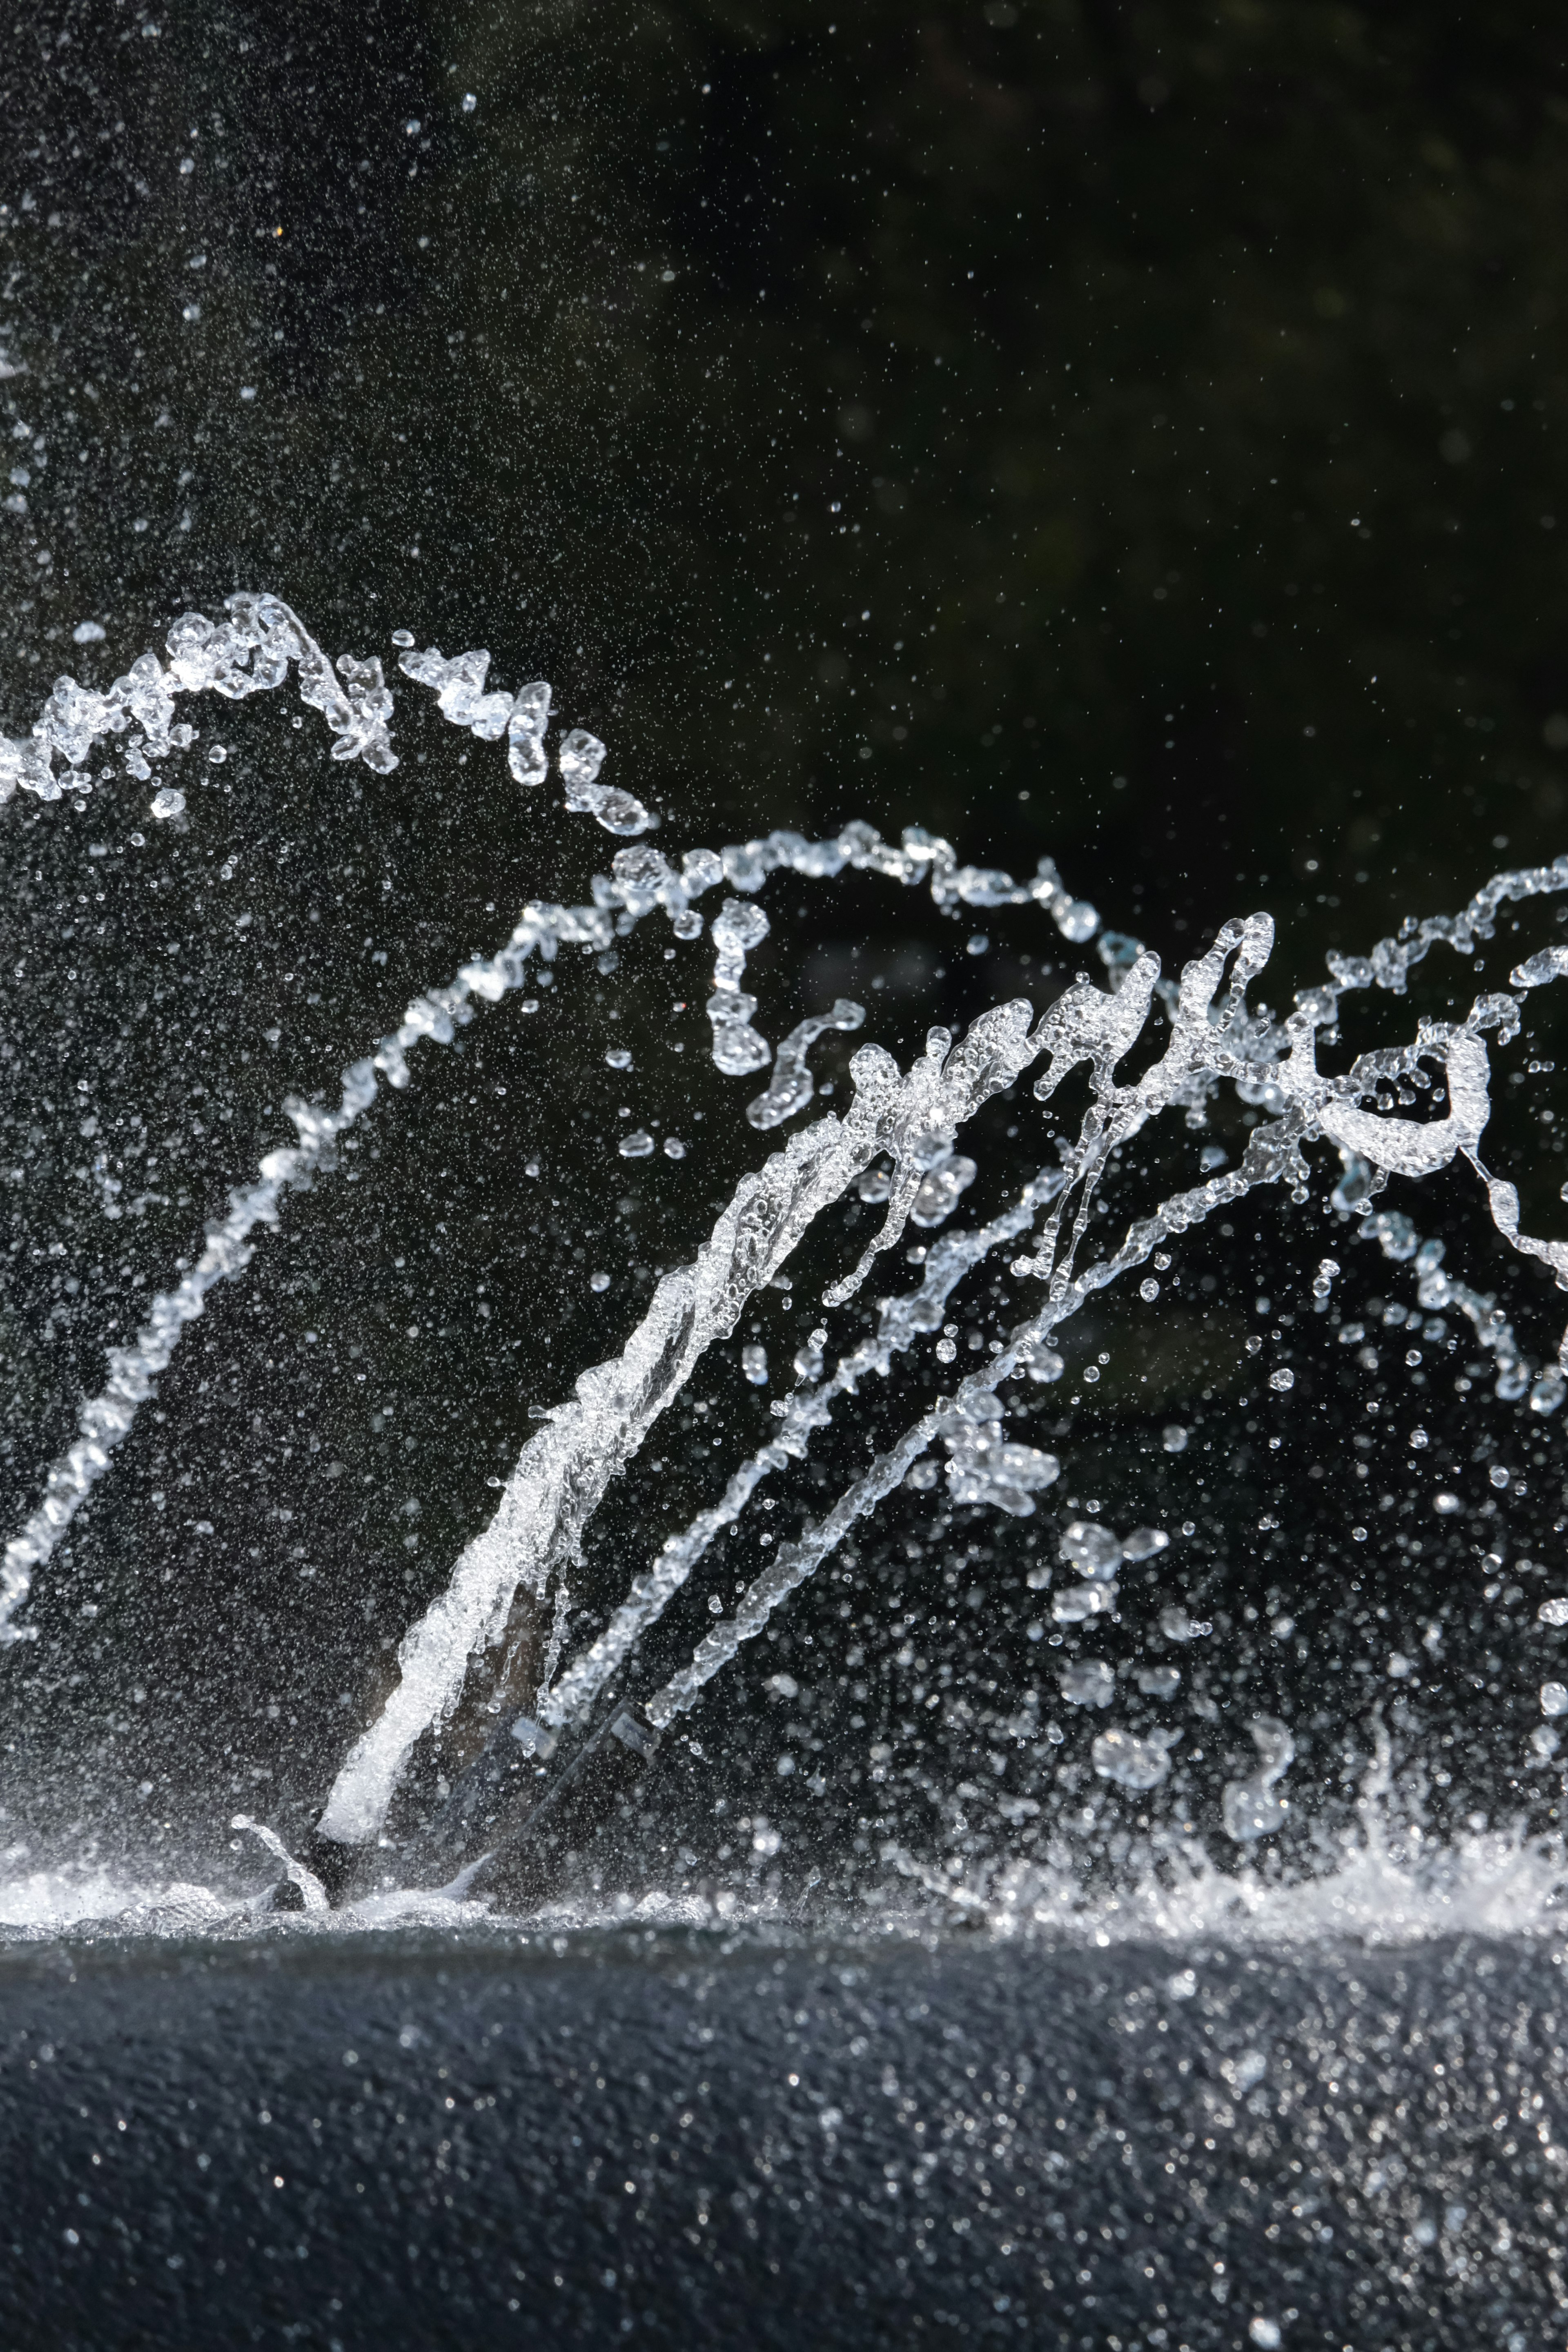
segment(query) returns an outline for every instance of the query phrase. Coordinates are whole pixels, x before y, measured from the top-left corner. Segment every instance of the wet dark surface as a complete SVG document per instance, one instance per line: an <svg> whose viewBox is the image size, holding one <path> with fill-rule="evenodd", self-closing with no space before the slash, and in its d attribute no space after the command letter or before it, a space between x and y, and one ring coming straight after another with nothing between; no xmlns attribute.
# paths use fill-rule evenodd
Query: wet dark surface
<svg viewBox="0 0 1568 2352"><path fill-rule="evenodd" d="M21 1949L5 1960L0 2094L0 2335L11 2347L463 2345L896 2346L914 2341L1064 2347L1496 2347L1535 2352L1563 2330L1564 1955L1556 1944L1456 1938L1393 1950L1123 1946L1099 1951L984 1939L788 1947L669 1936L455 1942L405 1933L365 1939Z"/></svg>

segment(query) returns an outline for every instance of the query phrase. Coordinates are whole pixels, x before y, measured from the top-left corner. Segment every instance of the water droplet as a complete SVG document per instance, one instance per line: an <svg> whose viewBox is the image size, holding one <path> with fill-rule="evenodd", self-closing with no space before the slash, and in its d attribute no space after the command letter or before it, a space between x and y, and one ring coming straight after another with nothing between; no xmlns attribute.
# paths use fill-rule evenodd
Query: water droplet
<svg viewBox="0 0 1568 2352"><path fill-rule="evenodd" d="M1115 1671L1102 1660L1089 1660L1073 1664L1061 1671L1058 1676L1058 1686L1064 1698L1070 1705L1102 1708L1110 1705L1115 1694Z"/></svg>
<svg viewBox="0 0 1568 2352"><path fill-rule="evenodd" d="M1181 1739L1181 1730L1153 1730L1141 1739L1115 1727L1099 1736L1092 1744L1091 1759L1096 1775L1132 1790L1148 1790L1165 1780L1171 1768L1168 1750Z"/></svg>
<svg viewBox="0 0 1568 2352"><path fill-rule="evenodd" d="M1159 1298L1161 1286L1155 1278L1148 1277L1140 1285L1139 1296L1145 1303L1152 1304Z"/></svg>
<svg viewBox="0 0 1568 2352"><path fill-rule="evenodd" d="M619 1155L627 1159L640 1159L651 1156L655 1149L654 1138L645 1129L636 1129L621 1139L618 1147Z"/></svg>
<svg viewBox="0 0 1568 2352"><path fill-rule="evenodd" d="M1159 1620L1159 1629L1166 1640L1184 1643L1206 1635L1212 1632L1212 1623L1208 1621L1194 1620L1183 1609L1173 1605L1162 1610Z"/></svg>
<svg viewBox="0 0 1568 2352"><path fill-rule="evenodd" d="M1089 1578L1107 1578L1121 1564L1121 1543L1111 1529L1088 1521L1074 1520L1064 1528L1058 1541L1058 1557Z"/></svg>
<svg viewBox="0 0 1568 2352"><path fill-rule="evenodd" d="M1237 1843L1252 1843L1280 1829L1289 1814L1289 1799L1276 1792L1276 1786L1295 1757L1294 1742L1288 1727L1275 1717L1260 1716L1252 1719L1247 1728L1260 1757L1259 1769L1244 1780L1226 1783L1222 1794L1222 1814L1226 1833Z"/></svg>
<svg viewBox="0 0 1568 2352"><path fill-rule="evenodd" d="M1283 1367L1274 1371L1269 1377L1269 1386L1274 1391L1283 1392L1292 1390L1295 1384L1295 1373L1289 1367Z"/></svg>
<svg viewBox="0 0 1568 2352"><path fill-rule="evenodd" d="M1568 1715L1568 1686L1555 1681L1543 1684L1540 1690L1540 1704L1543 1716L1554 1718Z"/></svg>

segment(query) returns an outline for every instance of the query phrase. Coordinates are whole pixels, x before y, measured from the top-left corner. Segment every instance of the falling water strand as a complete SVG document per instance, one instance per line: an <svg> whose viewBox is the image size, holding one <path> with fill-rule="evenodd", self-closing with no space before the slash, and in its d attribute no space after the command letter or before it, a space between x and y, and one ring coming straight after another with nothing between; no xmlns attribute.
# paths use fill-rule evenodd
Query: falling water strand
<svg viewBox="0 0 1568 2352"><path fill-rule="evenodd" d="M770 926L765 913L757 905L731 898L725 900L710 926L715 959L712 991L706 1010L713 1033L712 1057L717 1067L727 1076L746 1076L766 1066L772 1054L766 1040L751 1025L758 1001L742 988L747 956L768 936Z"/></svg>
<svg viewBox="0 0 1568 2352"><path fill-rule="evenodd" d="M1018 1202L983 1229L944 1237L929 1254L918 1289L879 1302L878 1329L841 1360L829 1379L801 1389L771 1408L780 1425L774 1436L732 1475L720 1501L667 1540L654 1566L640 1576L602 1634L578 1657L540 1711L552 1726L581 1718L650 1625L656 1622L719 1535L738 1521L757 1487L768 1475L805 1458L814 1433L829 1425L835 1399L857 1393L863 1379L889 1375L895 1356L940 1329L945 1303L964 1275L998 1246L1027 1230L1042 1203L1052 1198L1064 1181L1060 1171L1046 1171L1024 1190Z"/></svg>
<svg viewBox="0 0 1568 2352"><path fill-rule="evenodd" d="M558 1408L523 1449L491 1524L461 1553L448 1586L405 1638L399 1650L400 1680L379 1717L353 1748L331 1790L321 1824L322 1834L346 1843L362 1843L377 1834L414 1742L448 1712L462 1686L470 1656L499 1640L519 1586L542 1598L552 1572L572 1555L610 1479L629 1460L713 1340L730 1335L748 1297L778 1271L812 1223L881 1151L903 1164L932 1111L957 1126L1015 1078L1029 1060L1028 1006L1020 1002L980 1016L934 1092L926 1062L904 1075L885 1050L868 1045L851 1061L854 1100L843 1121L829 1116L797 1134L757 1172L743 1178L694 1264L662 1276L647 1314L620 1356L581 1375L573 1400Z"/></svg>
<svg viewBox="0 0 1568 2352"><path fill-rule="evenodd" d="M872 1510L940 1433L948 1441L950 1485L958 1499L989 1501L1021 1516L1033 1508L1029 1491L1058 1475L1052 1457L1005 1444L994 1432L1004 1412L994 1391L1089 1297L1152 1255L1153 1248L1264 1182L1287 1181L1304 1196L1308 1170L1301 1145L1321 1134L1397 1173L1425 1174L1462 1154L1483 1177L1495 1225L1516 1247L1544 1255L1499 1213L1498 1185L1485 1176L1476 1154L1489 1107L1485 1028L1518 1025L1513 999L1483 996L1462 1024L1420 1024L1415 1052L1443 1062L1451 1106L1445 1119L1416 1123L1360 1111L1357 1097L1372 1093L1392 1059L1387 1051L1362 1057L1342 1078L1323 1078L1316 1069L1315 1030L1333 1017L1324 991L1309 992L1286 1026L1283 1054L1260 1066L1258 1020L1246 1016L1243 984L1262 968L1273 939L1268 918L1224 927L1213 949L1184 970L1166 1053L1131 1087L1116 1087L1110 1073L1142 1027L1159 975L1156 960L1142 953L1109 998L1084 983L1063 993L1029 1042L1052 1058L1037 1092L1045 1095L1077 1061L1090 1061L1092 1098L1072 1168L1085 1202L1104 1160L1161 1108L1192 1097L1194 1080L1228 1074L1268 1085L1284 1116L1254 1130L1239 1170L1170 1199L1131 1226L1121 1250L1072 1277L1072 1257L1084 1226L1082 1209L1063 1259L1045 1251L1015 1261L1014 1272L1047 1282L1047 1306L1012 1334L993 1364L919 1421L845 1493L828 1515L778 1554L743 1595L732 1618L709 1634L687 1666L647 1703L651 1720L662 1725L690 1706L711 1675L765 1624L773 1608L819 1566L858 1517ZM1264 1759L1255 1811L1282 1809L1269 1793L1290 1759L1260 1718L1255 1736ZM1215 1001L1230 956L1240 971L1216 1019ZM1568 859L1551 870L1557 887L1568 887ZM1034 1457L1019 1476L1011 1456Z"/></svg>
<svg viewBox="0 0 1568 2352"><path fill-rule="evenodd" d="M541 784L549 770L542 740L550 714L551 687L542 680L524 687L515 698L501 690L486 691L490 657L487 650L472 650L448 659L434 647L400 652L399 667L405 675L433 688L442 715L482 741L508 738L508 765L515 781L529 787ZM574 728L563 738L558 751L558 766L569 810L593 814L608 832L624 836L639 835L657 822L633 795L596 782L606 753L605 744L586 730ZM393 642L413 647L408 631L397 631Z"/></svg>
<svg viewBox="0 0 1568 2352"><path fill-rule="evenodd" d="M231 1192L228 1214L207 1227L203 1251L177 1286L152 1300L145 1322L130 1346L108 1350L105 1387L79 1409L78 1440L47 1470L40 1504L0 1559L0 1645L32 1634L12 1622L31 1590L34 1570L49 1559L80 1506L103 1473L189 1325L202 1314L208 1293L249 1266L257 1228L276 1225L283 1193L305 1187L333 1166L336 1146L376 1099L378 1074L401 1091L410 1081L408 1055L423 1040L448 1044L481 1003L492 1003L523 983L531 954L550 961L564 943L603 948L614 934L606 909L530 905L498 955L464 965L453 982L413 1000L397 1029L383 1038L374 1054L342 1072L340 1103L334 1109L291 1100L284 1106L298 1132L296 1146L271 1150L260 1162L258 1181Z"/></svg>

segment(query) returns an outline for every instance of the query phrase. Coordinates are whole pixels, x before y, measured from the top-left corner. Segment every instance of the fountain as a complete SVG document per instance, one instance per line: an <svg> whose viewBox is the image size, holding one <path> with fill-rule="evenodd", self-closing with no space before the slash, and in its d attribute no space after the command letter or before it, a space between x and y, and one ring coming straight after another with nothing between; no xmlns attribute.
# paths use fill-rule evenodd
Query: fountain
<svg viewBox="0 0 1568 2352"><path fill-rule="evenodd" d="M132 2105L167 2168L236 2000L248 2021L166 2248L145 2216L113 2255L158 2305L163 2342L240 2292L296 2313L283 2220L229 2273L202 2202L209 2174L233 2203L259 2128L280 2211L290 2177L324 2180L333 2242L368 2192L406 2216L402 2179L495 2180L552 2219L540 2239L486 2242L442 2326L551 2310L557 2342L720 2320L736 2265L797 2264L816 2212L860 2300L842 2342L906 2341L926 2279L967 2341L1139 2326L1151 2345L1371 2341L1391 2228L1463 2337L1483 2291L1477 2231L1504 2230L1542 2262L1512 2292L1525 2328L1548 2309L1563 2090L1552 1943L1561 1877L1561 1422L1568 1359L1540 1285L1568 1288L1568 1243L1539 1237L1540 1157L1493 1152L1494 1090L1541 1076L1536 994L1567 974L1568 860L1495 873L1458 913L1411 921L1268 1009L1274 924L1243 914L1173 972L1040 861L1024 883L919 828L678 846L679 794L656 816L584 728L556 730L551 686L492 687L489 658L394 637L399 698L376 655L329 657L276 596L238 593L217 623L190 612L101 690L61 677L29 737L0 744L0 800L44 893L18 953L9 1084L60 1176L9 1171L35 1295L87 1321L72 1434L53 1392L18 1403L13 1438L49 1430L0 1567L13 2113L53 2117L36 2182L8 2171L23 2281L108 2241L87 2172L113 2172ZM407 740L470 832L492 795L537 795L541 870L614 854L566 899L497 908L489 940L354 1045L330 984L355 959L366 1012L384 995L378 933L271 892L276 949L325 984L288 998L230 897L246 793L276 838L289 800L352 776L332 853L362 899L379 855L374 808ZM58 1977L101 1985L114 2032L149 2034L164 1951L203 1954L175 2075L124 2091ZM399 1378L451 1391L449 1492L398 1501ZM753 2175L724 2158L720 2078L748 2084L746 2035L764 2015L783 2087L749 2088ZM473 1245L493 1202L503 1225L459 1337L457 1277L394 1286L411 1252ZM205 1168L163 1175L152 1090L196 1074ZM543 2157L549 2086L595 2147L584 2192ZM896 989L866 904L890 883L919 918ZM366 2281L310 2321L323 2345L394 2324ZM350 1412L384 1443L366 1471L331 1453ZM320 1996L315 1958L367 1971L346 2011ZM289 677L331 736L329 768L279 698ZM1247 2218L1261 2196L1292 2251L1273 2273ZM384 894L442 895L429 842ZM1224 2252L1171 2270L1206 2210ZM1471 985L1501 934L1505 985ZM252 1173L226 1129L263 1130Z"/></svg>

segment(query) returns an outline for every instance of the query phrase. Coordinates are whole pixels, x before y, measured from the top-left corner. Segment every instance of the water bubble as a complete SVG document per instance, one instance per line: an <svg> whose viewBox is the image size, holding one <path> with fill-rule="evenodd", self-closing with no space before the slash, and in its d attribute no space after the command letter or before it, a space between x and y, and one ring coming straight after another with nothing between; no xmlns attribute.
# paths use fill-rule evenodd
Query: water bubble
<svg viewBox="0 0 1568 2352"><path fill-rule="evenodd" d="M1167 1777L1170 1768L1169 1749L1182 1738L1180 1730L1155 1730L1140 1738L1114 1727L1099 1736L1091 1745L1091 1761L1096 1775L1130 1790L1141 1791L1154 1788Z"/></svg>
<svg viewBox="0 0 1568 2352"><path fill-rule="evenodd" d="M688 1146L681 1140L673 1137L666 1137L662 1147L664 1154L669 1160L676 1161L682 1160L687 1154Z"/></svg>
<svg viewBox="0 0 1568 2352"><path fill-rule="evenodd" d="M1442 1516L1453 1516L1462 1509L1460 1498L1449 1492L1444 1491L1434 1495L1433 1505L1435 1511Z"/></svg>
<svg viewBox="0 0 1568 2352"><path fill-rule="evenodd" d="M1175 1695L1182 1679L1180 1670L1171 1664L1142 1668L1136 1677L1138 1688L1143 1695L1162 1700L1168 1700Z"/></svg>
<svg viewBox="0 0 1568 2352"><path fill-rule="evenodd" d="M1170 1538L1163 1529L1141 1526L1133 1530L1121 1542L1121 1558L1128 1562L1136 1562L1154 1556L1169 1548Z"/></svg>
<svg viewBox="0 0 1568 2352"><path fill-rule="evenodd" d="M207 755L208 764L215 766L219 766L226 762L229 753L227 748L221 744L216 743L209 748Z"/></svg>
<svg viewBox="0 0 1568 2352"><path fill-rule="evenodd" d="M592 1291L597 1294L605 1291L610 1286L610 1276L604 1272L595 1272L590 1278L590 1286Z"/></svg>
<svg viewBox="0 0 1568 2352"><path fill-rule="evenodd" d="M762 1345L753 1343L744 1346L742 1350L742 1368L747 1381L759 1386L767 1384L769 1374L766 1349Z"/></svg>
<svg viewBox="0 0 1568 2352"><path fill-rule="evenodd" d="M1194 1620L1181 1607L1170 1606L1162 1610L1158 1623L1161 1633L1169 1641L1184 1643L1210 1633L1213 1626L1210 1622Z"/></svg>
<svg viewBox="0 0 1568 2352"><path fill-rule="evenodd" d="M1261 2352L1277 2352L1282 2342L1281 2330L1277 2322L1258 2315L1249 2322L1248 2333L1251 2342L1259 2347Z"/></svg>
<svg viewBox="0 0 1568 2352"><path fill-rule="evenodd" d="M1295 1375L1293 1370L1287 1366L1274 1371L1269 1377L1269 1385L1272 1390L1282 1392L1291 1391L1295 1384Z"/></svg>
<svg viewBox="0 0 1568 2352"><path fill-rule="evenodd" d="M1103 1708L1111 1703L1115 1691L1115 1671L1102 1660L1089 1660L1070 1664L1058 1674L1058 1685L1062 1696L1070 1705Z"/></svg>
<svg viewBox="0 0 1568 2352"><path fill-rule="evenodd" d="M462 102L462 110L465 114L472 113L477 108L478 102L477 96L471 92L464 95Z"/></svg>
<svg viewBox="0 0 1568 2352"><path fill-rule="evenodd" d="M71 633L73 644L82 646L103 641L106 635L105 628L96 621L87 620L77 624Z"/></svg>
<svg viewBox="0 0 1568 2352"><path fill-rule="evenodd" d="M1555 1627L1568 1626L1568 1598L1552 1597L1542 1602L1537 1610L1538 1622Z"/></svg>
<svg viewBox="0 0 1568 2352"><path fill-rule="evenodd" d="M1162 1435L1163 1447L1165 1452L1173 1454L1184 1451L1188 1443L1188 1432L1182 1424L1172 1423L1164 1426Z"/></svg>
<svg viewBox="0 0 1568 2352"><path fill-rule="evenodd" d="M172 787L164 787L158 792L150 804L150 814L161 821L174 818L183 813L186 804L184 793Z"/></svg>
<svg viewBox="0 0 1568 2352"><path fill-rule="evenodd" d="M632 1067L632 1056L630 1052L624 1048L609 1048L604 1055L605 1066L620 1071Z"/></svg>
<svg viewBox="0 0 1568 2352"><path fill-rule="evenodd" d="M651 1156L655 1149L654 1138L645 1129L636 1129L622 1138L618 1146L619 1156L628 1159L640 1159Z"/></svg>
<svg viewBox="0 0 1568 2352"><path fill-rule="evenodd" d="M1157 1280L1151 1277L1146 1279L1140 1285L1139 1296L1146 1303L1152 1304L1159 1298L1161 1286Z"/></svg>
<svg viewBox="0 0 1568 2352"><path fill-rule="evenodd" d="M1168 1998L1176 2000L1189 2000L1196 1994L1197 1981L1194 1970L1189 1968L1173 1973L1165 1982L1165 1990Z"/></svg>
<svg viewBox="0 0 1568 2352"><path fill-rule="evenodd" d="M1489 1471L1489 1479L1493 1487L1500 1490L1508 1486L1510 1474L1504 1465L1493 1464Z"/></svg>
<svg viewBox="0 0 1568 2352"><path fill-rule="evenodd" d="M1543 1684L1540 1690L1540 1704L1542 1715L1550 1718L1557 1718L1568 1714L1568 1686L1555 1681Z"/></svg>

